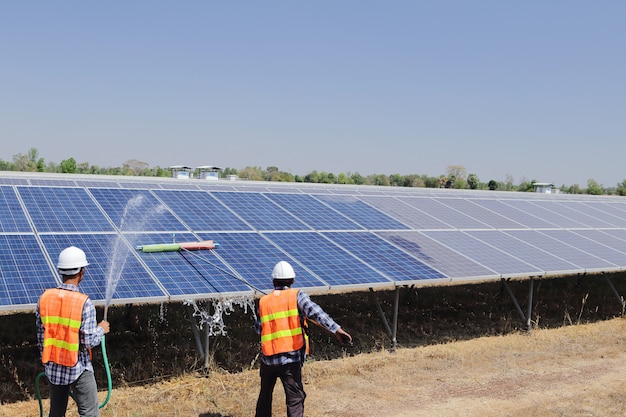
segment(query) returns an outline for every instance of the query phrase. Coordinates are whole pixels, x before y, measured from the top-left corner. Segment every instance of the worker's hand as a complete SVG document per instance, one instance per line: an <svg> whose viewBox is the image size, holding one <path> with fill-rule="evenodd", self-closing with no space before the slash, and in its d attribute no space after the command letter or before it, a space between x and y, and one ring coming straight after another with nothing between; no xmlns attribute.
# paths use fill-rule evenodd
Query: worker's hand
<svg viewBox="0 0 626 417"><path fill-rule="evenodd" d="M110 329L110 326L108 321L103 320L98 324L98 328L99 327L103 328L105 334L109 333Z"/></svg>
<svg viewBox="0 0 626 417"><path fill-rule="evenodd" d="M335 335L338 341L342 344L346 344L352 346L352 343L353 344L351 335L344 331L343 329L339 328L335 333Z"/></svg>

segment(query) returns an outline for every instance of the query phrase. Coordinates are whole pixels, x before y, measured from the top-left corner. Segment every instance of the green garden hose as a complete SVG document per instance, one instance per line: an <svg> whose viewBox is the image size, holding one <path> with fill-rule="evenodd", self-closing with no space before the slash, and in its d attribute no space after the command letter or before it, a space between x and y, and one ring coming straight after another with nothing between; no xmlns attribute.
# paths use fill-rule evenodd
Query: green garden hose
<svg viewBox="0 0 626 417"><path fill-rule="evenodd" d="M110 368L107 354L106 349L105 336L103 335L101 342L101 346L103 357L105 369L107 377L107 395L104 401L99 405L99 409L103 408L108 402L110 398L112 390L112 382ZM35 381L35 391L38 401L39 405L40 417L43 417L43 406L39 386L39 381L41 377L45 376L45 372L41 372L36 376Z"/></svg>

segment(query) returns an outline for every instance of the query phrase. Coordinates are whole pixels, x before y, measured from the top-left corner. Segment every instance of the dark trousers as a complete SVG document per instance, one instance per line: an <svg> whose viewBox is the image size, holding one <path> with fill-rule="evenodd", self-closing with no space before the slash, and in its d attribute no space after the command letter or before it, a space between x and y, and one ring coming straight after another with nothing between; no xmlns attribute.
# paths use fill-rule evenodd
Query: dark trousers
<svg viewBox="0 0 626 417"><path fill-rule="evenodd" d="M260 370L261 387L257 403L255 417L271 417L273 390L278 378L280 378L284 388L286 398L287 414L288 417L303 417L304 413L304 401L306 396L302 382L302 370L300 362L283 365L272 366L261 363Z"/></svg>
<svg viewBox="0 0 626 417"><path fill-rule="evenodd" d="M96 381L93 372L88 371L84 371L76 381L69 385L58 385L50 384L50 417L61 417L65 416L70 394L75 401L78 408L78 412L81 417L96 417L100 416L98 401L98 395Z"/></svg>

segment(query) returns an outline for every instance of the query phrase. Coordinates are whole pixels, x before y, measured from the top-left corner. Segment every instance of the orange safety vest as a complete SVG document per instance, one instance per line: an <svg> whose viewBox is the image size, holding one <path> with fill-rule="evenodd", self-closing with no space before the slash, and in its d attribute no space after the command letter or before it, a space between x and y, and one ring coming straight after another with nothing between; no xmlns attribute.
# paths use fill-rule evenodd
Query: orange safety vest
<svg viewBox="0 0 626 417"><path fill-rule="evenodd" d="M57 288L46 290L39 300L40 317L44 328L44 343L42 357L42 364L50 362L69 367L75 366L78 362L78 356L80 345L79 332L81 325L83 308L88 296L79 292Z"/></svg>
<svg viewBox="0 0 626 417"><path fill-rule="evenodd" d="M259 309L261 325L261 346L263 354L267 356L300 350L306 346L306 353L309 353L308 337L306 334L306 319L299 314L297 303L298 289L289 289L285 290L275 290L270 294L263 296L259 302Z"/></svg>

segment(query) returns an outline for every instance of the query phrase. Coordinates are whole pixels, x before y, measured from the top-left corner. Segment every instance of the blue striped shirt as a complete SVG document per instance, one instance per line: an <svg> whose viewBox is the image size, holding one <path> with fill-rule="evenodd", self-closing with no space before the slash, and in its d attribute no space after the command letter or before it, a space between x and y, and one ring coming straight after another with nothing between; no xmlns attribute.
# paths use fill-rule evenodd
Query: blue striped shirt
<svg viewBox="0 0 626 417"><path fill-rule="evenodd" d="M44 365L46 375L50 383L56 385L68 385L75 381L86 370L93 372L93 367L90 358L90 354L88 349L99 345L104 334L104 330L97 325L95 308L91 300L88 297L83 307L81 326L79 332L79 338L80 346L78 362L74 367L67 367L50 362ZM44 327L41 320L38 302L36 313L37 335L40 356L43 351L44 335ZM57 288L73 291L79 291L77 286L69 284L62 284Z"/></svg>
<svg viewBox="0 0 626 417"><path fill-rule="evenodd" d="M340 327L319 305L312 301L308 295L302 290L298 290L297 299L297 303L300 314L306 318L314 321L322 327L334 334ZM283 365L297 362L304 363L306 355L304 351L300 350L269 356L265 356L261 351L260 356L261 362L266 365ZM255 329L258 334L261 334L260 314L257 314L257 319L255 323ZM275 288L275 290L281 290L288 289L288 287Z"/></svg>

